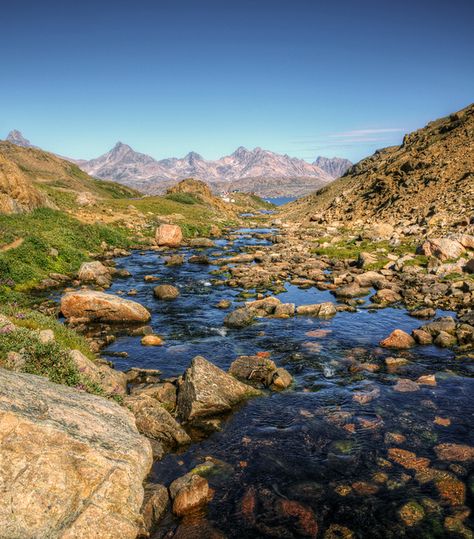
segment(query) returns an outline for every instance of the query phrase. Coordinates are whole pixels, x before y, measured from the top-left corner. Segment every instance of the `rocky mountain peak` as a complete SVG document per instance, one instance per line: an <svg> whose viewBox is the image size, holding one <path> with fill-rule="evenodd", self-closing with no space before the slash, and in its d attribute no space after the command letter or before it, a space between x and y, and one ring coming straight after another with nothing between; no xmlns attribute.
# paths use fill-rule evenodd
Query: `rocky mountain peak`
<svg viewBox="0 0 474 539"><path fill-rule="evenodd" d="M204 160L202 156L199 154L193 151L191 151L183 158L190 163L194 162L195 161L202 161Z"/></svg>
<svg viewBox="0 0 474 539"><path fill-rule="evenodd" d="M338 157L334 157L330 158L321 156L318 156L316 160L312 163L328 173L332 178L337 178L344 175L348 170L352 167L353 163L347 159Z"/></svg>
<svg viewBox="0 0 474 539"><path fill-rule="evenodd" d="M22 133L18 130L14 130L10 131L6 139L8 142L18 145L16 146L27 147L34 147L29 140L24 137Z"/></svg>

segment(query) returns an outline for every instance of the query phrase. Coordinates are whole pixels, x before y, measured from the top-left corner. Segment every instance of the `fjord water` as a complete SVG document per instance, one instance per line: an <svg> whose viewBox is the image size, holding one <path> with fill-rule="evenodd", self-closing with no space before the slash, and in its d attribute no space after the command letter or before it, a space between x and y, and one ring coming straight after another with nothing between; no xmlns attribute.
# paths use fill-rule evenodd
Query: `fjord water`
<svg viewBox="0 0 474 539"><path fill-rule="evenodd" d="M155 464L151 480L167 485L211 456L216 464L207 478L215 492L204 518L228 538L287 537L311 536L304 528L305 518L286 513L281 501L292 500L313 511L321 536L372 538L422 537L449 537L442 523L454 511L432 481L418 481L415 469L402 467L387 458L387 448L400 446L430 460L430 465L467 484L465 506L473 505L474 474L468 463L453 465L438 460L432 447L447 442L474 445L474 384L472 363L456 359L452 351L428 346L397 353L379 348L378 342L397 327L409 332L421 324L403 309L370 310L366 304L355 313L343 312L328 320L315 318L263 319L244 329L225 329L223 322L226 312L215 307L221 299L232 299L237 307L241 290L211 282L223 278L209 273L218 267L187 263L180 266L164 266L164 253L138 251L117 261L117 267L129 269L133 277L113 282L111 294L136 289L135 299L151 310L153 331L165 338L165 347L141 347L140 337L122 336L104 351L105 356L128 351L128 357L112 357L117 368L139 367L160 369L164 377L181 375L195 355L202 355L225 370L237 356L268 352L277 365L285 367L295 378L290 390L252 399L236 409L213 434L178 454L171 454ZM330 293L313 288L304 290L288 284L280 299L297 305L336 300ZM240 230L231 244L219 239L216 247L198 251L210 256L267 241L254 235L268 230ZM425 374L436 374L437 386L420 385L416 392L400 392L393 390L398 378L415 379ZM403 523L398 512L406 502L416 502L425 516L414 528ZM166 282L178 287L181 294L177 301L165 302L153 298L153 287ZM395 373L388 372L384 360L390 356L404 357L410 362ZM160 526L154 537L164 537L176 524L170 516ZM376 372L354 368L356 362L378 366ZM197 251L185 248L178 250L186 259ZM154 283L144 282L144 275L156 275L160 280ZM360 395L373 395L366 402L356 397Z"/></svg>

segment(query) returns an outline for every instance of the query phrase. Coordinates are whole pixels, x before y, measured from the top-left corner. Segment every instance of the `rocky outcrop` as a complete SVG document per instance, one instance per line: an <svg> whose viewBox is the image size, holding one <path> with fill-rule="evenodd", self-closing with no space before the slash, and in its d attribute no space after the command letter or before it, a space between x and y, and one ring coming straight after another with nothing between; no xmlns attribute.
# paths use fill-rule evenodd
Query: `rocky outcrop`
<svg viewBox="0 0 474 539"><path fill-rule="evenodd" d="M426 256L433 256L443 261L450 259L457 259L465 252L465 248L460 242L455 239L445 238L432 238L424 242L419 249L420 253Z"/></svg>
<svg viewBox="0 0 474 539"><path fill-rule="evenodd" d="M321 156L318 156L313 164L317 166L323 170L333 178L335 179L342 176L352 167L353 163L347 159L337 157L329 158Z"/></svg>
<svg viewBox="0 0 474 539"><path fill-rule="evenodd" d="M150 320L151 316L148 310L137 302L127 300L111 294L87 290L83 290L68 293L61 298L61 311L64 316L69 319L86 319L92 322L113 322L117 323L138 322L146 322Z"/></svg>
<svg viewBox="0 0 474 539"><path fill-rule="evenodd" d="M157 228L155 236L155 241L158 246L177 247L181 244L183 238L181 229L178 225L166 224L162 224Z"/></svg>
<svg viewBox="0 0 474 539"><path fill-rule="evenodd" d="M151 445L138 433L132 414L114 402L63 386L52 383L41 377L0 370L0 474L2 486L0 501L0 528L2 537L29 539L66 539L96 537L107 539L134 539L138 532L143 494L142 483L152 464Z"/></svg>
<svg viewBox="0 0 474 539"><path fill-rule="evenodd" d="M191 472L172 482L169 489L173 501L172 504L173 513L179 516L183 516L200 507L206 504L212 496L209 487L208 482L205 478Z"/></svg>
<svg viewBox="0 0 474 539"><path fill-rule="evenodd" d="M178 392L177 407L179 417L184 420L189 421L197 418L216 415L230 411L232 407L248 397L260 394L253 388L240 382L217 367L201 356L196 356L192 361L190 366L186 371Z"/></svg>
<svg viewBox="0 0 474 539"><path fill-rule="evenodd" d="M47 196L38 190L32 182L16 163L1 153L1 146L0 148L0 213L6 213L6 214L32 210L43 206L54 207L54 206Z"/></svg>

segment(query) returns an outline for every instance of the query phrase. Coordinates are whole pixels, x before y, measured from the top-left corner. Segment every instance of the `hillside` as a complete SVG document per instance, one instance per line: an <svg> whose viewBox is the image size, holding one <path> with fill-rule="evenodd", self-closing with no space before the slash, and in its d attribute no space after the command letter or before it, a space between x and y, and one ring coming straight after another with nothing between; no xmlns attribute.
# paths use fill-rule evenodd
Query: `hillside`
<svg viewBox="0 0 474 539"><path fill-rule="evenodd" d="M69 208L88 205L96 201L112 198L135 197L140 196L137 191L114 183L93 179L74 164L47 152L32 147L20 146L18 144L4 141L0 143L0 213L13 213L19 211L26 211L43 206L50 207Z"/></svg>
<svg viewBox="0 0 474 539"><path fill-rule="evenodd" d="M432 122L425 127L405 136L402 145L383 149L358 163L344 176L316 192L290 204L283 210L287 218L298 221L317 220L324 222L339 221L347 225L378 221L407 226L416 224L422 226L440 224L450 226L462 221L468 221L473 217L474 200L474 104L458 112Z"/></svg>

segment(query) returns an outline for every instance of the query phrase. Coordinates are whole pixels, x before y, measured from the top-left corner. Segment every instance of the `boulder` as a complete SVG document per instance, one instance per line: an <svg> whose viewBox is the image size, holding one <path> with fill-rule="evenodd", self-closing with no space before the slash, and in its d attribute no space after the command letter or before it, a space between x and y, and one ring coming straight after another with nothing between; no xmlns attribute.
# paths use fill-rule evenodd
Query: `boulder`
<svg viewBox="0 0 474 539"><path fill-rule="evenodd" d="M442 331L454 335L456 328L456 323L453 317L448 316L438 318L431 322L419 328L435 337Z"/></svg>
<svg viewBox="0 0 474 539"><path fill-rule="evenodd" d="M415 340L418 344L425 345L431 344L433 341L431 334L421 329L415 329L412 331L412 335Z"/></svg>
<svg viewBox="0 0 474 539"><path fill-rule="evenodd" d="M151 316L148 310L138 303L130 300L124 299L114 295L101 292L86 290L70 292L63 296L61 300L61 311L66 318L85 318L90 321L101 322L146 322L150 320Z"/></svg>
<svg viewBox="0 0 474 539"><path fill-rule="evenodd" d="M99 261L93 261L91 262L84 262L80 267L78 274L78 279L83 282L93 282L101 286L109 286L112 279L110 269L105 266Z"/></svg>
<svg viewBox="0 0 474 539"><path fill-rule="evenodd" d="M259 391L237 380L214 365L201 356L196 356L192 361L190 366L186 371L182 382L178 389L177 408L179 417L184 420L192 420L196 418L215 415L230 411L234 405L251 396L258 395Z"/></svg>
<svg viewBox="0 0 474 539"><path fill-rule="evenodd" d="M453 335L444 331L440 331L436 337L434 341L434 344L441 347L446 348L448 348L457 344L457 338Z"/></svg>
<svg viewBox="0 0 474 539"><path fill-rule="evenodd" d="M357 261L357 266L360 268L366 268L371 265L376 263L378 260L377 256L372 253L364 252L360 252Z"/></svg>
<svg viewBox="0 0 474 539"><path fill-rule="evenodd" d="M281 303L275 307L274 316L283 318L288 317L294 316L296 309L296 308L294 303Z"/></svg>
<svg viewBox="0 0 474 539"><path fill-rule="evenodd" d="M188 260L189 263L204 265L209 265L210 263L209 257L205 255L192 255Z"/></svg>
<svg viewBox="0 0 474 539"><path fill-rule="evenodd" d="M270 386L270 388L277 391L282 390L288 388L291 384L293 380L291 374L285 369L280 367L276 369L276 370L273 374L272 380Z"/></svg>
<svg viewBox="0 0 474 539"><path fill-rule="evenodd" d="M84 375L90 380L102 388L105 394L110 395L122 395L126 394L127 380L126 375L122 372L114 369L104 364L96 364L78 350L72 350L69 355L80 373Z"/></svg>
<svg viewBox="0 0 474 539"><path fill-rule="evenodd" d="M433 238L425 241L418 249L419 253L429 257L433 256L441 260L456 259L460 257L465 251L465 249L461 243L455 239L443 238Z"/></svg>
<svg viewBox="0 0 474 539"><path fill-rule="evenodd" d="M373 240L389 239L393 236L394 232L394 228L391 224L387 223L374 223L365 227L362 234L363 238Z"/></svg>
<svg viewBox="0 0 474 539"><path fill-rule="evenodd" d="M381 347L400 349L405 349L410 348L415 345L415 341L413 337L404 331L399 329L395 329L389 336L380 342Z"/></svg>
<svg viewBox="0 0 474 539"><path fill-rule="evenodd" d="M273 314L276 308L281 304L281 300L274 296L270 296L262 299L244 303L246 308L255 312L263 311L267 314Z"/></svg>
<svg viewBox="0 0 474 539"><path fill-rule="evenodd" d="M355 276L355 281L360 287L365 288L373 287L378 288L384 288L387 284L385 276L375 271L368 271L361 274Z"/></svg>
<svg viewBox="0 0 474 539"><path fill-rule="evenodd" d="M1 537L34 539L99 537L103 539L134 539L138 533L139 513L143 498L143 481L153 464L150 443L138 433L133 415L115 402L64 386L52 383L40 376L14 373L0 369L0 474L2 486L0 501L0 533Z"/></svg>
<svg viewBox="0 0 474 539"><path fill-rule="evenodd" d="M169 488L172 500L172 505L173 513L178 516L183 516L192 511L206 504L211 497L208 482L205 478L191 472L172 482Z"/></svg>
<svg viewBox="0 0 474 539"><path fill-rule="evenodd" d="M254 321L255 317L254 312L250 309L244 308L239 308L233 311L226 316L224 320L224 325L231 328L240 328L245 327L249 325Z"/></svg>
<svg viewBox="0 0 474 539"><path fill-rule="evenodd" d="M166 224L161 224L157 229L155 235L155 241L158 246L176 247L181 244L183 237L181 229L178 225Z"/></svg>
<svg viewBox="0 0 474 539"><path fill-rule="evenodd" d="M471 274L474 273L474 258L471 258L464 266L464 271Z"/></svg>
<svg viewBox="0 0 474 539"><path fill-rule="evenodd" d="M162 284L164 285L159 285L155 287L153 292L155 297L158 299L167 301L176 299L180 294L179 290L175 286L167 284Z"/></svg>
<svg viewBox="0 0 474 539"><path fill-rule="evenodd" d="M184 256L178 254L167 257L166 256L164 260L166 266L178 266L184 264Z"/></svg>
<svg viewBox="0 0 474 539"><path fill-rule="evenodd" d="M136 418L136 424L139 432L148 437L158 441L166 448L173 448L181 445L185 445L191 442L189 436L179 424L163 406L159 401L145 394L126 396L124 400L124 405L130 409Z"/></svg>

